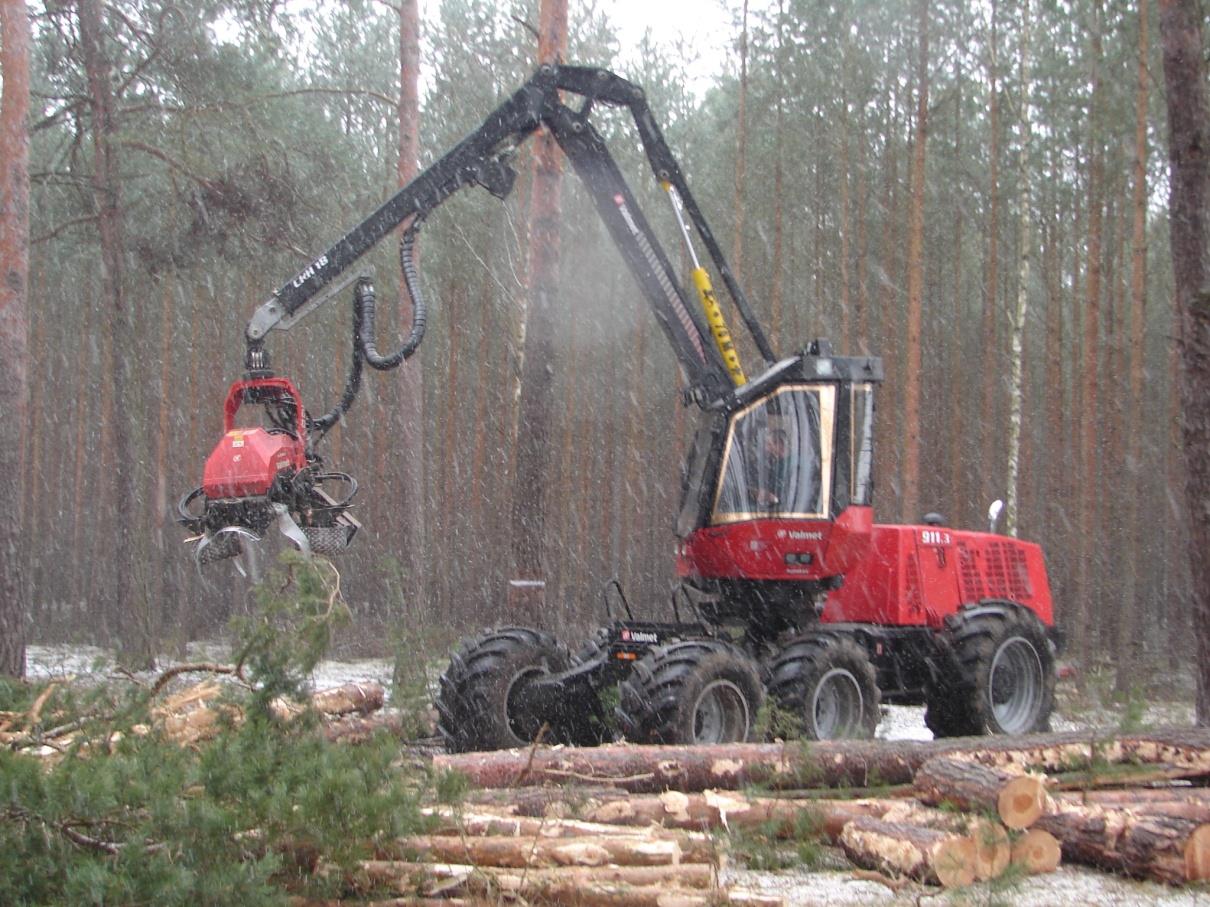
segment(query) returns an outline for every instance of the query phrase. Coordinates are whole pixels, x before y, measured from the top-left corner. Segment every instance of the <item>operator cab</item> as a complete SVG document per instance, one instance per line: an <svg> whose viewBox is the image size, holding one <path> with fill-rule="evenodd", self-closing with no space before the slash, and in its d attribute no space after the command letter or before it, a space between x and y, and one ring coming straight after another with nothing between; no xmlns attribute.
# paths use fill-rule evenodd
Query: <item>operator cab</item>
<svg viewBox="0 0 1210 907"><path fill-rule="evenodd" d="M768 607L794 625L814 616L816 600L869 548L871 523L874 387L884 378L881 360L875 357L834 357L827 342L820 339L796 357L783 360L740 388L719 407L706 413L691 450L678 526L678 571L693 599L719 616L733 615L746 621L753 607Z"/></svg>

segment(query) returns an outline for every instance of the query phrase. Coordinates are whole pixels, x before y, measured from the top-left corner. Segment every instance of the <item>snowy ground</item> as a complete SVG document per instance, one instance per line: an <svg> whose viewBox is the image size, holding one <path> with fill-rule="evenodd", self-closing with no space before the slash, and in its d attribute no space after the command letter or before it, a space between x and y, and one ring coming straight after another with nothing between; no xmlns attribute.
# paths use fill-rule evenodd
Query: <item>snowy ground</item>
<svg viewBox="0 0 1210 907"><path fill-rule="evenodd" d="M939 907L1010 905L1017 907L1152 905L1163 907L1210 907L1210 890L1182 890L1134 881L1078 867L1065 867L1048 876L1021 879L1008 884L978 885L955 892L938 894L936 890L914 885L896 893L877 883L854 879L850 869L814 870L800 869L762 873L731 868L724 879L751 890L782 896L788 906L853 907L860 905L935 905ZM113 673L112 659L104 650L83 646L29 646L26 653L30 677L104 677ZM376 681L390 689L393 664L388 660L323 661L312 676L316 690L347 682ZM924 724L922 707L886 706L875 736L889 740L930 740L933 736ZM1122 718L1109 708L1087 709L1076 716L1053 715L1054 730L1071 730L1095 727L1116 727ZM1191 705L1153 702L1138 717L1142 726L1191 724L1193 718ZM185 660L223 660L226 652L216 644L191 644ZM173 661L167 660L160 667L168 667Z"/></svg>

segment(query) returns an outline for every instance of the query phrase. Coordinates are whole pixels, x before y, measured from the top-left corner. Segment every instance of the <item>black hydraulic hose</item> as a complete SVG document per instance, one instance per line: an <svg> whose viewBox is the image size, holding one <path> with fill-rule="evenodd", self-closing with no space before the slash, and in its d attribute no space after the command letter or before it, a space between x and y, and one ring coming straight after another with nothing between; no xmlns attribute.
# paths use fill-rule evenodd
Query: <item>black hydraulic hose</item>
<svg viewBox="0 0 1210 907"><path fill-rule="evenodd" d="M405 231L400 242L400 263L405 285L413 304L412 326L409 336L403 346L389 357L378 354L373 337L376 296L372 283L366 277L358 281L354 294L353 346L351 367L341 398L335 407L323 416L308 421L314 440L318 440L340 420L352 405L359 391L364 363L378 370L389 370L395 368L414 353L424 337L427 319L427 307L421 291L414 255L415 239L422 223L418 217Z"/></svg>
<svg viewBox="0 0 1210 907"><path fill-rule="evenodd" d="M389 356L379 355L375 343L375 295L372 285L366 280L359 281L355 290L355 299L361 319L359 339L362 353L367 364L377 370L388 370L396 368L417 349L424 337L427 319L427 308L421 291L414 256L415 239L422 223L418 218L404 231L400 244L400 263L405 284L413 306L411 332L402 347Z"/></svg>
<svg viewBox="0 0 1210 907"><path fill-rule="evenodd" d="M361 318L361 311L355 300L352 337L352 359L349 372L341 398L333 409L318 419L308 419L308 426L312 436L311 440L316 441L323 437L343 416L349 410L359 391L363 370L363 358L360 340Z"/></svg>

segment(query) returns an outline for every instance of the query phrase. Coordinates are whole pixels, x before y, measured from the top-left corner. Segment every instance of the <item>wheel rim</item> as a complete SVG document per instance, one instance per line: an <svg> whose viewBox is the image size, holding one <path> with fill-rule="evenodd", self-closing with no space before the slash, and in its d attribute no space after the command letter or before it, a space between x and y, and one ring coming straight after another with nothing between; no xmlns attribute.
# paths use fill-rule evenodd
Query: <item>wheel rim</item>
<svg viewBox="0 0 1210 907"><path fill-rule="evenodd" d="M1007 734L1021 733L1032 729L1042 700L1043 692L1043 670L1037 651L1029 641L1020 637L1014 637L1000 646L993 660L989 677L989 691L993 716L1000 729Z"/></svg>
<svg viewBox="0 0 1210 907"><path fill-rule="evenodd" d="M864 712L864 698L859 681L849 670L835 668L825 673L816 686L811 705L815 731L818 739L831 739L853 736L861 726Z"/></svg>
<svg viewBox="0 0 1210 907"><path fill-rule="evenodd" d="M509 681L505 697L506 716L509 728L518 739L527 742L532 742L541 727L532 720L526 721L527 717L519 707L516 698L525 685L521 681L546 673L539 667L529 667L515 673Z"/></svg>
<svg viewBox="0 0 1210 907"><path fill-rule="evenodd" d="M747 699L735 683L720 679L708 684L699 695L694 705L694 742L700 744L733 742L747 739L749 724L749 709Z"/></svg>

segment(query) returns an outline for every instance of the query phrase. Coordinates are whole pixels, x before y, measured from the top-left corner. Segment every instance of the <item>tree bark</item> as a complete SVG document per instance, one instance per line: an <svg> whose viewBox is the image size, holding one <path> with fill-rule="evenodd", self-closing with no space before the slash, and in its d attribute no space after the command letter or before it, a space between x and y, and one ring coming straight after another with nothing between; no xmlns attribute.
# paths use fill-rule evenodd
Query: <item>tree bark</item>
<svg viewBox="0 0 1210 907"><path fill-rule="evenodd" d="M885 822L877 819L861 818L847 824L840 838L841 845L850 860L860 866L876 870L892 876L906 876L918 881L950 887L963 887L975 881L975 846L967 837L911 824Z"/></svg>
<svg viewBox="0 0 1210 907"><path fill-rule="evenodd" d="M620 865L625 866L672 866L686 862L679 843L673 838L643 838L635 836L595 834L581 837L567 838L432 835L403 838L394 845L401 853L428 860L505 868ZM698 862L715 863L714 858Z"/></svg>
<svg viewBox="0 0 1210 907"><path fill-rule="evenodd" d="M736 127L736 151L733 188L734 233L731 266L737 282L743 283L743 258L744 248L743 235L745 216L747 136L748 54L748 0L742 0L741 29L739 41L740 73Z"/></svg>
<svg viewBox="0 0 1210 907"><path fill-rule="evenodd" d="M25 624L28 592L21 521L15 517L21 509L22 487L12 478L18 476L29 401L28 371L29 193L30 27L24 0L0 0L0 66L3 72L3 87L0 96L0 305L0 413L0 474L7 477L0 485L0 512L6 515L0 523L0 676L22 677L25 669Z"/></svg>
<svg viewBox="0 0 1210 907"><path fill-rule="evenodd" d="M997 392L1001 378L1001 359L998 348L999 288L1000 153L1001 135L1000 90L998 67L998 2L992 0L990 11L990 24L988 56L986 65L989 89L988 118L989 129L986 246L982 316L982 405L978 488L982 497L997 495L992 481L999 474L996 468L996 449L1001 433L996 414ZM981 506L989 503L985 498Z"/></svg>
<svg viewBox="0 0 1210 907"><path fill-rule="evenodd" d="M950 758L942 757L925 762L915 774L915 789L920 800L931 805L949 804L963 810L984 811L998 815L1008 828L1020 830L1029 827L1046 809L1046 792L1042 779L1031 775L1013 775L1000 770Z"/></svg>
<svg viewBox="0 0 1210 907"><path fill-rule="evenodd" d="M124 285L124 232L118 162L112 138L117 129L110 62L105 51L101 0L80 0L78 7L81 52L87 77L93 154L92 190L101 249L102 298L110 313L109 361L104 365L109 377L112 411L104 416L111 421L112 457L112 506L111 537L104 556L113 559L113 581L105 612L110 629L124 628L132 601L135 569L128 562L136 551L137 517L134 506L139 466L131 445L130 411L134 408L132 370L136 349L131 315Z"/></svg>
<svg viewBox="0 0 1210 907"><path fill-rule="evenodd" d="M599 886L634 886L646 889L656 886L665 891L671 888L686 888L705 891L714 887L716 870L708 864L686 864L678 866L568 867L557 869L527 869L520 872L514 869L494 867L479 867L468 864L416 863L393 861L363 861L359 872L370 882L394 887L401 894L424 892L427 883L462 882L472 894L507 892L524 897L561 903L593 904L598 903L625 903L600 897ZM443 886L443 893L452 893Z"/></svg>
<svg viewBox="0 0 1210 907"><path fill-rule="evenodd" d="M424 375L420 356L412 356L400 367L400 451L401 507L397 513L400 558L412 596L428 598L432 591L426 588L427 560L427 509L424 498L425 458L424 429ZM420 105L419 100L420 24L418 0L399 0L399 43L400 91L397 108L398 126L398 147L397 180L401 187L417 176L419 157ZM411 324L412 302L405 288L401 286L401 325Z"/></svg>
<svg viewBox="0 0 1210 907"><path fill-rule="evenodd" d="M546 503L545 484L551 436L549 423L553 379L554 341L553 307L558 286L562 159L553 137L544 131L535 140L533 188L531 197L528 295L529 299L522 360L516 459L511 520L513 575L508 592L508 609L511 619L539 627L546 623L545 592L546 572L542 561ZM538 63L553 63L566 55L568 28L567 0L540 0Z"/></svg>
<svg viewBox="0 0 1210 907"><path fill-rule="evenodd" d="M1062 844L1063 859L1168 884L1179 885L1210 878L1210 826L1196 818L1059 802L1053 811L1039 818L1034 827L1050 833Z"/></svg>
<svg viewBox="0 0 1210 907"><path fill-rule="evenodd" d="M1100 548L1096 531L1099 484L1096 480L1098 455L1098 375L1100 307L1101 301L1103 201L1102 196L1103 164L1101 125L1102 85L1100 70L1102 52L1101 35L1102 11L1100 1L1094 2L1091 40L1092 92L1088 134L1089 142L1088 214L1085 295L1083 310L1082 391L1079 407L1081 424L1080 435L1081 477L1079 499L1079 531L1076 588L1076 618L1072 634L1072 651L1082 666L1088 665L1094 643L1091 617L1094 605L1096 562Z"/></svg>
<svg viewBox="0 0 1210 907"><path fill-rule="evenodd" d="M860 817L881 818L897 801L885 800L802 800L756 797L738 793L709 791L685 794L674 790L651 796L634 795L592 806L584 813L589 819L603 824L645 827L656 825L672 828L702 831L737 827L759 829L778 837L790 837L796 834L805 818L809 824L830 841L836 842L846 824Z"/></svg>
<svg viewBox="0 0 1210 907"><path fill-rule="evenodd" d="M1189 544L1194 609L1193 622L1197 644L1197 724L1210 726L1210 509L1206 502L1210 501L1210 290L1207 286L1207 179L1210 172L1210 113L1207 106L1201 4L1192 0L1160 0L1160 23L1169 126L1170 191L1169 215L1176 307L1181 323L1182 355L1181 381L1182 431L1190 525Z"/></svg>
<svg viewBox="0 0 1210 907"><path fill-rule="evenodd" d="M1064 771L1087 764L1165 763L1182 768L1190 778L1210 774L1210 730L1170 729L1140 734L1121 735L1075 732L987 738L953 738L931 741L825 741L806 748L781 744L725 744L688 747L617 745L578 749L572 748L442 755L434 757L434 769L460 771L478 787L514 787L575 781L611 785L630 792L691 791L733 789L755 783L788 790L810 787L867 786L873 779L883 784L909 784L922 764L935 756L962 754L971 761L991 767Z"/></svg>
<svg viewBox="0 0 1210 907"><path fill-rule="evenodd" d="M921 337L924 276L924 201L929 79L928 72L928 34L929 0L919 0L917 28L918 32L917 95L915 133L911 175L908 251L908 295L906 337L906 363L904 379L904 407L903 500L901 512L905 522L920 521L919 504L920 451Z"/></svg>
<svg viewBox="0 0 1210 907"><path fill-rule="evenodd" d="M1018 533L1020 498L1019 485L1024 385L1024 342L1031 267L1032 221L1030 157L1032 144L1032 126L1030 117L1031 89L1029 32L1031 20L1030 0L1022 0L1020 14L1019 104L1018 197L1018 275L1017 296L1010 341L1011 371L1009 395L1009 427L1005 530L1007 535L1016 537Z"/></svg>

